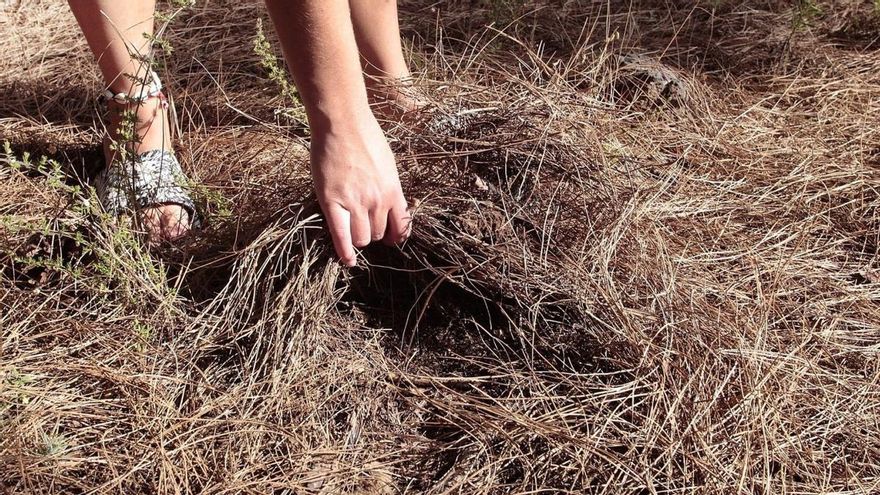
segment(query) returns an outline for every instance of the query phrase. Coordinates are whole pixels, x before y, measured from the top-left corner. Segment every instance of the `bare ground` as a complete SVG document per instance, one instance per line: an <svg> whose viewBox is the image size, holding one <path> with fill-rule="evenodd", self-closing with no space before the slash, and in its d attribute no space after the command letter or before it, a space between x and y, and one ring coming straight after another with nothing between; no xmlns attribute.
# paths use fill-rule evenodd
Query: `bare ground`
<svg viewBox="0 0 880 495"><path fill-rule="evenodd" d="M475 110L460 128L431 131L388 123L408 196L416 205L414 237L403 249L371 248L364 253L370 268L347 271L334 264L311 197L307 168L307 135L253 51L255 24L266 13L255 2L199 1L167 28L173 51L157 56L178 115L177 153L198 183L198 204L209 220L204 230L180 248L147 251L128 226L101 215L82 179L101 165L97 72L64 1L5 1L0 10L0 141L9 143L0 160L0 485L6 493L873 493L880 491L880 216L880 18L873 1L506 1L402 2L402 22L415 73L440 112Z"/></svg>

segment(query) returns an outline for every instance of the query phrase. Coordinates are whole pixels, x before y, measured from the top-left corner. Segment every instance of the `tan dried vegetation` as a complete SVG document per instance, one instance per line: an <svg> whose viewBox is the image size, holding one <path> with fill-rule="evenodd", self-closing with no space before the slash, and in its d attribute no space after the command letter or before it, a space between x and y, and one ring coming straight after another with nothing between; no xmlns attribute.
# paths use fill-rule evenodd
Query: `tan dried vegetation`
<svg viewBox="0 0 880 495"><path fill-rule="evenodd" d="M100 163L97 71L64 1L12 1L0 6L0 141L9 143L0 162L0 485L6 493L873 493L880 491L880 221L880 20L873 1L403 1L402 24L418 81L440 112L470 111L460 128L426 130L388 123L408 196L416 205L414 238L399 251L377 246L363 253L370 267L347 271L334 263L313 204L306 164L307 135L253 48L257 19L266 16L258 2L204 0L182 13L165 34L173 51L156 56L177 111L177 151L199 185L198 203L210 219L204 230L180 248L149 252L128 228L100 215L80 178Z"/></svg>

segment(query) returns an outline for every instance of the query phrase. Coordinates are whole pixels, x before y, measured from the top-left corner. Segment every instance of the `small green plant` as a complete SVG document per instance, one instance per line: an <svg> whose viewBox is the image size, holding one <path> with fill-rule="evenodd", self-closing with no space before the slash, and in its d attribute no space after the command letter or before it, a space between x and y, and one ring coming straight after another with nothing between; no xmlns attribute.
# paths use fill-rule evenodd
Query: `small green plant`
<svg viewBox="0 0 880 495"><path fill-rule="evenodd" d="M231 217L233 214L233 207L232 202L219 191L198 183L191 182L186 185L191 192L194 198L198 198L199 201L207 205L207 207L211 212L211 216L218 220Z"/></svg>
<svg viewBox="0 0 880 495"><path fill-rule="evenodd" d="M117 128L117 139L110 144L110 148L119 155L119 160L123 163L131 163L135 157L132 151L140 141L139 137L136 130L137 129L138 119L136 111L132 109L126 109L121 114L120 124Z"/></svg>
<svg viewBox="0 0 880 495"><path fill-rule="evenodd" d="M154 14L154 20L156 25L161 27L152 35L145 34L145 38L151 41L153 47L159 49L169 56L173 51L173 46L164 36L165 31L183 11L187 10L195 5L195 0L169 0L170 10L156 10ZM148 62L152 63L156 60L151 56Z"/></svg>
<svg viewBox="0 0 880 495"><path fill-rule="evenodd" d="M30 401L30 394L27 389L28 387L36 382L36 377L33 375L22 373L15 369L14 369L8 373L5 380L7 385L13 390L17 402L22 405L27 405Z"/></svg>
<svg viewBox="0 0 880 495"><path fill-rule="evenodd" d="M794 31L798 31L810 26L817 17L822 14L822 10L816 0L797 0L792 22ZM880 0L875 0L875 2L880 1Z"/></svg>
<svg viewBox="0 0 880 495"><path fill-rule="evenodd" d="M134 345L135 350L139 352L143 352L146 350L147 344L150 340L153 334L153 329L149 324L136 319L133 324L133 330L136 338Z"/></svg>
<svg viewBox="0 0 880 495"><path fill-rule="evenodd" d="M56 433L48 434L44 432L41 432L41 453L46 456L57 456L69 449L70 442L64 435Z"/></svg>
<svg viewBox="0 0 880 495"><path fill-rule="evenodd" d="M0 215L0 230L8 235L39 239L27 250L16 244L0 249L0 256L12 263L21 271L36 269L42 273L50 273L58 279L77 281L76 285L93 295L104 298L106 303L119 304L148 311L144 303L145 291L164 301L175 299L176 293L168 284L163 266L151 258L148 248L139 239L136 231L130 228L130 217L120 217L114 222L110 215L102 211L93 188L68 183L61 163L43 156L36 158L26 151L16 155L7 141L0 148L0 175L24 174L43 178L46 185L66 199L64 210L50 218L26 219L13 214ZM44 246L60 246L63 242L67 246L73 246L77 253L74 258L50 247L48 251Z"/></svg>
<svg viewBox="0 0 880 495"><path fill-rule="evenodd" d="M48 278L48 274L54 274L69 280L77 280L85 274L83 264L78 262L94 253L93 248L85 233L88 221L99 210L93 189L70 182L61 164L57 161L44 156L36 158L26 151L16 156L8 142L4 142L0 156L0 172L7 172L3 175L23 174L43 179L46 186L63 198L63 209L50 217L23 217L13 213L0 216L0 228L5 234L28 240L25 244L12 243L0 249L0 254L22 272L38 271L43 276L30 282L40 285ZM75 257L65 256L61 249L62 245L77 253Z"/></svg>
<svg viewBox="0 0 880 495"><path fill-rule="evenodd" d="M283 99L294 106L282 109L281 113L302 124L307 121L304 108L295 86L289 79L285 70L275 54L263 28L262 19L258 18L256 24L256 33L254 41L254 52L259 58L261 67L267 72L268 78L279 87Z"/></svg>
<svg viewBox="0 0 880 495"><path fill-rule="evenodd" d="M494 23L500 25L505 25L514 21L521 13L522 9L526 5L526 0L489 0L491 12L491 18Z"/></svg>
<svg viewBox="0 0 880 495"><path fill-rule="evenodd" d="M62 166L58 161L51 159L44 155L34 160L30 153L26 151L22 152L20 157L16 156L11 147L11 145L8 141L4 141L0 162L14 172L34 173L45 177L50 187L61 192L66 194L77 195L82 192L82 188L76 184L68 184L66 179L67 177Z"/></svg>

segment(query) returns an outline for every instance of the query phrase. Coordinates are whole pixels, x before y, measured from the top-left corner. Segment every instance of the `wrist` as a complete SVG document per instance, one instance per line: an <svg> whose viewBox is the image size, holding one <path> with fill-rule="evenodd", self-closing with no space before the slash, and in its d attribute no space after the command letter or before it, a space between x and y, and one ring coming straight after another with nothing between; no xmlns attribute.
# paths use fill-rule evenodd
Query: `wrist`
<svg viewBox="0 0 880 495"><path fill-rule="evenodd" d="M311 110L307 110L310 129L313 136L318 137L333 134L342 134L359 133L371 125L377 124L365 98L363 102L341 105L319 105Z"/></svg>

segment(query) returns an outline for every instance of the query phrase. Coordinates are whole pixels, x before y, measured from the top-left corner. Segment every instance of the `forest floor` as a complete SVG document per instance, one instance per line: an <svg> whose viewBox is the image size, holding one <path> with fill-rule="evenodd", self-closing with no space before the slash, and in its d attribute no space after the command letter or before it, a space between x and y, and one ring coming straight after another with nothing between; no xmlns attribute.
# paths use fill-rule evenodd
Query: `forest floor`
<svg viewBox="0 0 880 495"><path fill-rule="evenodd" d="M173 18L163 36L174 51L158 51L157 62L176 109L176 152L193 179L206 226L178 247L148 250L130 226L101 214L86 178L102 162L98 72L65 1L7 1L0 8L0 258L0 491L7 493L744 493L878 493L880 486L880 10L875 0L793 1L427 1L401 1L401 26L418 85L430 96L435 112L467 116L446 130L385 122L414 212L414 237L402 248L371 247L363 252L361 268L343 269L335 261L315 209L307 165L308 136L296 103L284 97L254 47L258 19L271 26L259 1L202 0Z"/></svg>

